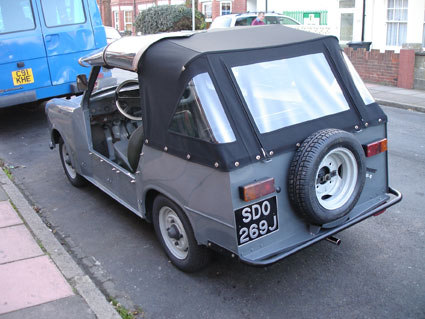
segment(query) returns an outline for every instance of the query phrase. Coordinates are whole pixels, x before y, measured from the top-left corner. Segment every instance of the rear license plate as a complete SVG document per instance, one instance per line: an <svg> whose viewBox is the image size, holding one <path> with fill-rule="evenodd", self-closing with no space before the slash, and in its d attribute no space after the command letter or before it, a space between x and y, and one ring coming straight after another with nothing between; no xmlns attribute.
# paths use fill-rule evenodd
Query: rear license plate
<svg viewBox="0 0 425 319"><path fill-rule="evenodd" d="M33 83L34 83L34 79L32 69L30 68L26 69L23 69L15 71L12 72L12 74L13 82L15 86L28 84Z"/></svg>
<svg viewBox="0 0 425 319"><path fill-rule="evenodd" d="M235 211L235 215L237 230L238 245L241 245L264 236L278 230L277 203L275 196L268 199L246 206Z"/></svg>

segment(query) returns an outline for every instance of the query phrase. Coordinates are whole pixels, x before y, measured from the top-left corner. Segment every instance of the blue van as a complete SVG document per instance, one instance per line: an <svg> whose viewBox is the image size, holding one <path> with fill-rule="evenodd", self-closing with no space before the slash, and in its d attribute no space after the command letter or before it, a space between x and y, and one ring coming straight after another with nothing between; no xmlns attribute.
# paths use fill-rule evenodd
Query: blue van
<svg viewBox="0 0 425 319"><path fill-rule="evenodd" d="M56 96L68 96L76 93L75 81L78 74L88 74L90 70L79 65L78 59L106 45L106 37L98 6L95 0L0 0L0 107L32 102Z"/></svg>

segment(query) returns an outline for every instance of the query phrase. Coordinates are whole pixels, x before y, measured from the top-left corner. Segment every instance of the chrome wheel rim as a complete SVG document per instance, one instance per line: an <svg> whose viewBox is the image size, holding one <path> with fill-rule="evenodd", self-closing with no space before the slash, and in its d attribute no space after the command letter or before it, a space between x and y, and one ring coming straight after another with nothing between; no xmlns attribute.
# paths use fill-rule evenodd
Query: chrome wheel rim
<svg viewBox="0 0 425 319"><path fill-rule="evenodd" d="M67 150L65 143L63 143L62 146L62 152L64 164L66 170L69 176L73 179L75 179L77 175L76 171L73 166L71 161L70 156Z"/></svg>
<svg viewBox="0 0 425 319"><path fill-rule="evenodd" d="M345 148L341 147L333 150L326 155L321 162L317 171L315 186L316 197L322 207L328 210L334 210L340 208L349 201L354 191L356 184L359 171L356 159L352 152Z"/></svg>
<svg viewBox="0 0 425 319"><path fill-rule="evenodd" d="M182 260L186 258L188 254L189 245L186 232L182 223L176 212L168 206L165 206L160 209L159 214L159 226L162 237L168 249L172 254L175 257Z"/></svg>

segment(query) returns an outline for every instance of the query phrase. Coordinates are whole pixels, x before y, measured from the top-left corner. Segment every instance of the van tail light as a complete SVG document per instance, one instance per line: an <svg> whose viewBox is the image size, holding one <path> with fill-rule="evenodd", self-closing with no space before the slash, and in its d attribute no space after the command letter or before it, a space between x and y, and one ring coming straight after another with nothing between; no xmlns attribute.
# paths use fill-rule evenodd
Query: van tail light
<svg viewBox="0 0 425 319"><path fill-rule="evenodd" d="M367 145L363 145L366 157L370 157L386 151L387 151L387 140L386 138L379 141L374 142Z"/></svg>
<svg viewBox="0 0 425 319"><path fill-rule="evenodd" d="M275 192L275 183L274 178L268 178L263 180L254 182L250 184L244 186L240 186L239 188L240 196L241 199L247 202Z"/></svg>

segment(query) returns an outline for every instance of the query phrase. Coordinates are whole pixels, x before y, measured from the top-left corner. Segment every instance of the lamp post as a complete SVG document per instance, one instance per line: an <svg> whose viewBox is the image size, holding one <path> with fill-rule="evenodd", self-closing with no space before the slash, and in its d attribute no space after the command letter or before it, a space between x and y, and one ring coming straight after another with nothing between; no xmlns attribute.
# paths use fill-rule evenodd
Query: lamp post
<svg viewBox="0 0 425 319"><path fill-rule="evenodd" d="M192 0L192 31L195 31L195 0Z"/></svg>

